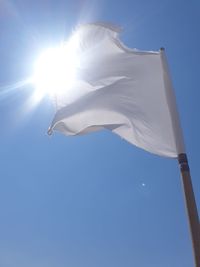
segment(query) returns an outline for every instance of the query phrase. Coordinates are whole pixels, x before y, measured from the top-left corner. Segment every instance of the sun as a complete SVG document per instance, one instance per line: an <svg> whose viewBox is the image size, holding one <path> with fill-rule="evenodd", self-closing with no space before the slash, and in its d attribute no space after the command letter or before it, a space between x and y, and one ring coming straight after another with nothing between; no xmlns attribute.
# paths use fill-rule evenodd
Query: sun
<svg viewBox="0 0 200 267"><path fill-rule="evenodd" d="M48 95L52 97L66 93L67 90L72 87L76 79L78 64L78 57L76 53L76 47L73 42L68 42L57 47L49 48L42 52L39 56L35 63L34 68L34 73L32 78L34 85L35 89L35 93L38 94L38 99Z"/></svg>

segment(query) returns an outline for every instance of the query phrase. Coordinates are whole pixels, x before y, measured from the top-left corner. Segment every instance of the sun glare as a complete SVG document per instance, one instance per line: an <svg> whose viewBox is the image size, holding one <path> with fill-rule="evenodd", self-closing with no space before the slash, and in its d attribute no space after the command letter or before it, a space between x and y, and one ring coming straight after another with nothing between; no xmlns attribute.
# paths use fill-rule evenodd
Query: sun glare
<svg viewBox="0 0 200 267"><path fill-rule="evenodd" d="M75 47L73 47L73 44L69 42L59 47L54 48L50 48L43 52L39 57L35 64L34 69L33 81L38 99L40 99L46 95L53 96L59 95L65 93L73 84L76 78L76 70L78 66L78 58L75 51Z"/></svg>

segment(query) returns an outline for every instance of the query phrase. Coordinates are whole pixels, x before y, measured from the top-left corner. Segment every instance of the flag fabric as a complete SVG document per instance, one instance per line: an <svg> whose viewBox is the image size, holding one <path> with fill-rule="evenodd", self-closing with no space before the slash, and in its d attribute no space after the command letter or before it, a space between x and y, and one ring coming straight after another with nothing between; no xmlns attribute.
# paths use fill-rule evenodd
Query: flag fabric
<svg viewBox="0 0 200 267"><path fill-rule="evenodd" d="M50 135L54 129L66 135L79 135L104 129L107 129L118 135L132 144L145 150L158 155L175 158L181 153L185 152L176 104L164 51L163 49L155 52L146 52L128 48L119 39L119 29L109 25L101 24L89 24L78 27L73 36L76 41L75 49L80 61L77 70L77 77L72 87L67 89L62 95L55 95L56 113L49 130Z"/></svg>

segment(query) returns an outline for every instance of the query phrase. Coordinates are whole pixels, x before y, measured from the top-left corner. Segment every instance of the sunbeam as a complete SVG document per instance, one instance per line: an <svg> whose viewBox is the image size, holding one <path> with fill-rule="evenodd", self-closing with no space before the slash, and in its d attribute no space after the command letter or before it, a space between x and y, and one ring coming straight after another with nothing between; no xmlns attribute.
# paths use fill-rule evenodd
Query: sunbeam
<svg viewBox="0 0 200 267"><path fill-rule="evenodd" d="M25 88L26 86L30 84L30 79L23 79L25 80L15 82L15 83L4 85L0 85L0 99L2 99L10 95L10 94L18 92L20 90L26 89Z"/></svg>

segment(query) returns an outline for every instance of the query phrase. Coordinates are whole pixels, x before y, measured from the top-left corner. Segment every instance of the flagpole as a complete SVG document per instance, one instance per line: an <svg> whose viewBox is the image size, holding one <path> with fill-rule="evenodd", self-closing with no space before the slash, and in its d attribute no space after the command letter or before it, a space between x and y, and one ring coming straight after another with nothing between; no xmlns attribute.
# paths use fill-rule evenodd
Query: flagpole
<svg viewBox="0 0 200 267"><path fill-rule="evenodd" d="M200 226L199 221L198 212L196 204L195 199L190 173L189 165L188 162L186 153L182 153L178 155L178 160L180 168L184 193L186 206L188 217L193 248L194 257L195 261L195 267L200 267Z"/></svg>

